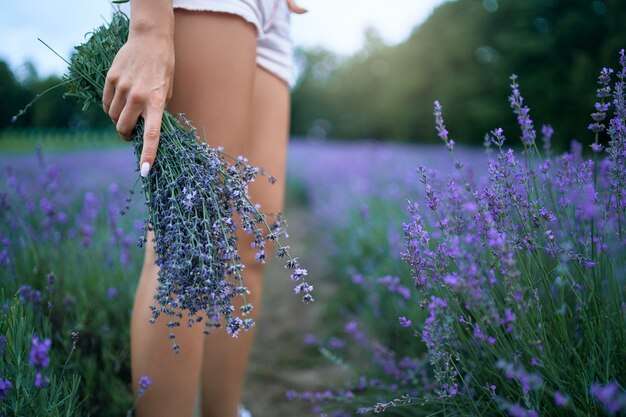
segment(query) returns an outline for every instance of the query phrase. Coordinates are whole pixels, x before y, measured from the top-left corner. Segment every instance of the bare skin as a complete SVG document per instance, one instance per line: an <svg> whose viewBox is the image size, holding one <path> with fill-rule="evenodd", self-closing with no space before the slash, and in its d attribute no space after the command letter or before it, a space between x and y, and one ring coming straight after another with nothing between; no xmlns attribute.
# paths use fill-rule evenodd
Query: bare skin
<svg viewBox="0 0 626 417"><path fill-rule="evenodd" d="M130 121L143 115L147 126L141 163L147 162L152 165L158 144L149 126L160 126L162 107L173 90L167 109L174 113L183 112L205 136L211 146L222 146L233 155L245 155L253 165L261 166L282 181L273 186L261 176L250 188L251 197L267 212L277 212L283 209L289 113L289 88L283 81L256 65L256 28L239 17L227 14L176 10L171 52L168 42L157 37L154 44L158 51L151 51L154 61L138 48L147 35L139 33L119 55L119 71L113 67L109 97L104 103L122 138L128 138L132 129ZM176 339L182 350L178 356L173 353L165 319L149 325L150 309L158 282L154 248L148 245L136 294L131 323L131 346L132 378L135 391L141 375L149 375L154 382L137 405L137 416L191 416L200 382L202 397L202 415L206 417L237 417L237 406L240 402L247 363L254 338L254 328L234 339L221 329L214 330L208 337L202 333L203 326L176 328ZM254 319L258 316L262 292L263 267L255 261L249 235L240 234L238 247L246 268L244 277L251 292L247 299L255 306L251 314ZM174 47L176 52L175 66L171 68Z"/></svg>
<svg viewBox="0 0 626 417"><path fill-rule="evenodd" d="M122 138L128 141L139 116L144 118L144 145L140 161L141 172L144 177L154 162L158 146L162 115L166 103L172 94L175 58L173 38L174 30L174 16L171 0L135 0L130 3L133 17L129 30L129 37L126 43L117 54L107 74L103 94L103 108L110 116Z"/></svg>

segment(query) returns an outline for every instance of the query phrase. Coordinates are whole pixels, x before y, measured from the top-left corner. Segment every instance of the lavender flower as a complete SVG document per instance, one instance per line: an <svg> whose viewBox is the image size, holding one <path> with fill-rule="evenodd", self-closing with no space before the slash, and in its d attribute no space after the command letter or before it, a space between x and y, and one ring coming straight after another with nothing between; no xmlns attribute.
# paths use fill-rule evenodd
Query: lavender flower
<svg viewBox="0 0 626 417"><path fill-rule="evenodd" d="M411 326L412 322L404 316L399 316L401 317L398 317L399 322L402 327L407 327Z"/></svg>
<svg viewBox="0 0 626 417"><path fill-rule="evenodd" d="M7 336L3 335L0 335L0 356L2 356L4 355L7 343Z"/></svg>
<svg viewBox="0 0 626 417"><path fill-rule="evenodd" d="M605 385L604 386L598 383L592 384L590 391L593 397L605 407L609 413L614 414L622 411L626 411L626 391L620 389L619 385L614 380Z"/></svg>
<svg viewBox="0 0 626 417"><path fill-rule="evenodd" d="M514 74L510 77L511 81L512 95L508 98L511 106L518 118L518 123L522 130L522 134L521 138L522 142L525 146L531 146L535 144L536 133L532 119L530 117L530 111L529 107L523 104L524 100L521 95L517 81L518 76Z"/></svg>
<svg viewBox="0 0 626 417"><path fill-rule="evenodd" d="M199 320L199 314L203 314L207 328L220 326L219 317L227 318L226 330L235 337L239 331L249 329L254 324L251 319L242 319L232 315L232 298L238 295L245 297L247 290L242 291L244 266L237 251L235 233L237 227L232 218L235 213L240 214L242 229L255 235L255 248L264 255L265 239L259 225L267 226L270 231L266 238L275 241L283 234L284 224L281 218L270 227L265 217L249 201L246 184L256 179L256 169L246 164L245 158L236 158L233 165L229 165L217 151L205 145L199 145L182 130L176 130L169 134L163 133L160 150L160 155L143 187L150 206L150 228L154 230L160 283L156 298L160 306L153 308L153 320L163 313L172 317L172 328L177 327L183 317L179 310L188 310L188 326ZM289 256L285 246L280 255L288 257L288 266L293 270L292 279L301 281L295 291L304 293L303 299L310 296L311 286L301 280L307 273L294 258ZM175 168L163 165L169 161L178 161L177 174L169 171ZM141 136L138 132L135 151L140 154Z"/></svg>
<svg viewBox="0 0 626 417"><path fill-rule="evenodd" d="M551 141L554 134L554 130L552 126L548 124L548 125L543 124L541 129L542 135L543 148L547 155L549 155L551 150Z"/></svg>
<svg viewBox="0 0 626 417"><path fill-rule="evenodd" d="M389 276L384 277L380 278L376 282L382 285L391 293L400 295L404 300L409 300L411 296L410 289L402 285L401 286L401 281L399 277Z"/></svg>
<svg viewBox="0 0 626 417"><path fill-rule="evenodd" d="M517 380L520 384L523 394L527 394L530 390L537 390L543 386L543 378L539 374L527 372L522 366L517 366L500 359L496 365L496 367L503 370L507 379L512 379Z"/></svg>
<svg viewBox="0 0 626 417"><path fill-rule="evenodd" d="M569 397L557 390L554 394L554 400L555 404L562 407L567 405L570 401Z"/></svg>
<svg viewBox="0 0 626 417"><path fill-rule="evenodd" d="M449 138L449 133L444 123L442 115L442 108L439 101L435 101L434 107L434 111L433 113L436 119L436 127L437 133L440 139L444 142L446 146L449 151L453 151L455 143L454 140Z"/></svg>
<svg viewBox="0 0 626 417"><path fill-rule="evenodd" d="M44 388L48 386L50 382L50 381L48 377L43 375L39 372L37 372L35 376L34 386L38 388Z"/></svg>
<svg viewBox="0 0 626 417"><path fill-rule="evenodd" d="M507 411L511 417L539 417L539 414L534 410L528 410L523 407L519 404L511 404L507 409Z"/></svg>
<svg viewBox="0 0 626 417"><path fill-rule="evenodd" d="M6 397L13 386L10 380L8 379L0 378L0 401L3 401Z"/></svg>
<svg viewBox="0 0 626 417"><path fill-rule="evenodd" d="M41 291L35 290L29 285L22 285L18 291L18 298L22 304L31 303L34 305L36 305L42 302L42 296Z"/></svg>
<svg viewBox="0 0 626 417"><path fill-rule="evenodd" d="M137 392L136 395L137 398L142 398L145 393L146 390L152 385L152 381L150 377L146 375L144 375L140 377L139 382L139 387Z"/></svg>
<svg viewBox="0 0 626 417"><path fill-rule="evenodd" d="M47 368L50 365L49 352L52 342L51 339L47 338L40 340L37 336L33 336L31 342L31 346L29 364L38 370L42 370Z"/></svg>

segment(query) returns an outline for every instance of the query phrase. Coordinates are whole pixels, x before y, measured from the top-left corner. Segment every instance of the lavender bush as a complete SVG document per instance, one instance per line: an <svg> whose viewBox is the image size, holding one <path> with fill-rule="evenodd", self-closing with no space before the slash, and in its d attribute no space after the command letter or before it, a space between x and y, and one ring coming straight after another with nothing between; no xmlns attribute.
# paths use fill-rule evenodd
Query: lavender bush
<svg viewBox="0 0 626 417"><path fill-rule="evenodd" d="M140 232L129 217L121 217L120 213L127 205L128 194L115 183L91 183L99 177L97 170L84 162L93 158L77 159L75 154L44 156L40 151L36 155L16 156L0 160L3 167L0 185L0 287L0 351L3 355L0 366L4 400L0 404L0 415L91 415L114 416L124 415L133 402L129 381L129 314L136 282L128 276L138 276L141 252L134 244ZM129 208L137 215L141 214L141 208L134 204ZM124 182L130 182L130 168ZM81 172L87 175L66 175ZM15 167L5 166L7 162Z"/></svg>
<svg viewBox="0 0 626 417"><path fill-rule="evenodd" d="M564 416L615 415L626 412L626 250L624 199L626 195L626 107L625 98L626 58L621 50L619 71L604 69L599 78L598 98L589 128L594 138L587 153L574 141L571 151L557 157L550 152L551 127L542 127L543 152L539 152L538 136L528 107L523 100L516 77L512 76L510 103L521 127L522 152L506 148L505 132L495 128L485 139L494 152L484 177L475 180L455 153L455 144L447 131L439 102L434 105L438 136L445 142L455 169L444 178L425 168L418 168L418 176L423 185L423 203L409 202L410 220L404 224L406 246L403 253L419 295L396 313L397 326L415 335L410 348L387 341L386 346L366 337L361 327L352 323L345 329L360 348L370 352L370 367L356 373L356 381L344 388L312 393L288 393L292 397L314 402L318 414L338 416L385 412L392 415L453 415ZM352 370L344 354L331 358ZM373 290L388 293L388 281ZM398 353L413 349L413 355L402 358Z"/></svg>
<svg viewBox="0 0 626 417"><path fill-rule="evenodd" d="M23 304L15 298L7 302L3 295L2 300L3 304L0 323L0 359L0 414L5 415L38 415L55 416L82 415L78 393L80 378L76 373L68 374L63 368L51 367L51 338L34 335L35 330L49 332L49 326L41 326L31 303ZM54 360L60 360L60 356L55 355ZM71 352L64 352L66 357Z"/></svg>

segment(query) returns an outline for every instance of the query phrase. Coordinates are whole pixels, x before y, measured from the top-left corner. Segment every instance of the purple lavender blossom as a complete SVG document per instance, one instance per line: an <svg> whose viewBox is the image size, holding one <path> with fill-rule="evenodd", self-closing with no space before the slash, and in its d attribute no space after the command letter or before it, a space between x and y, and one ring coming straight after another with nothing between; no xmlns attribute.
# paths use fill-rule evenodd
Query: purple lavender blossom
<svg viewBox="0 0 626 417"><path fill-rule="evenodd" d="M0 378L0 401L3 401L6 397L13 386L10 380L8 379Z"/></svg>
<svg viewBox="0 0 626 417"><path fill-rule="evenodd" d="M511 106L518 118L518 124L520 125L522 132L521 141L526 146L530 146L535 143L536 133L532 119L530 117L530 110L528 106L523 105L524 99L521 95L517 81L517 75L510 76L511 82L512 93L509 99Z"/></svg>
<svg viewBox="0 0 626 417"><path fill-rule="evenodd" d="M436 119L436 126L437 134L439 137L445 144L448 150L452 151L454 148L455 141L449 138L449 133L444 123L442 115L442 108L439 101L435 101L434 107L434 111L433 113Z"/></svg>
<svg viewBox="0 0 626 417"><path fill-rule="evenodd" d="M400 316L399 318L398 316L399 324L403 327L407 327L411 326L412 322L404 316Z"/></svg>
<svg viewBox="0 0 626 417"><path fill-rule="evenodd" d="M50 382L49 378L48 377L43 375L39 372L37 372L35 376L34 385L35 387L40 388L44 388L48 386Z"/></svg>
<svg viewBox="0 0 626 417"><path fill-rule="evenodd" d="M360 329L358 324L356 320L350 320L345 323L344 329L346 333L354 340L362 347L368 347L370 342L364 332Z"/></svg>
<svg viewBox="0 0 626 417"><path fill-rule="evenodd" d="M605 385L597 383L592 384L590 391L593 397L605 407L609 413L614 414L621 411L626 411L626 392L614 381L612 381Z"/></svg>
<svg viewBox="0 0 626 417"><path fill-rule="evenodd" d="M529 373L520 365L515 365L500 359L496 364L496 367L503 370L507 379L513 379L518 381L521 387L523 394L526 394L532 390L537 390L543 386L543 378L538 373Z"/></svg>
<svg viewBox="0 0 626 417"><path fill-rule="evenodd" d="M40 340L37 336L33 336L31 342L31 346L29 364L38 370L42 370L47 368L50 364L49 351L52 343L51 339L47 338Z"/></svg>
<svg viewBox="0 0 626 417"><path fill-rule="evenodd" d="M507 411L511 417L539 417L539 414L534 410L528 410L523 407L519 404L511 404L507 409Z"/></svg>
<svg viewBox="0 0 626 417"><path fill-rule="evenodd" d="M410 289L402 285L401 286L401 281L399 277L389 276L384 277L380 278L376 281L385 287L391 293L397 294L401 296L405 300L409 300L411 296Z"/></svg>
<svg viewBox="0 0 626 417"><path fill-rule="evenodd" d="M328 346L333 349L341 349L346 347L346 343L345 340L335 337L331 337L328 342Z"/></svg>
<svg viewBox="0 0 626 417"><path fill-rule="evenodd" d="M22 285L18 291L18 298L22 304L31 303L36 305L42 302L42 296L41 291L35 290L29 285Z"/></svg>
<svg viewBox="0 0 626 417"><path fill-rule="evenodd" d="M144 375L140 377L139 382L139 387L137 392L136 395L137 398L140 398L144 396L145 392L152 384L152 380L149 376L145 375Z"/></svg>
<svg viewBox="0 0 626 417"><path fill-rule="evenodd" d="M0 234L0 265L5 265L3 266L7 267L11 266L11 259L9 253L9 247L10 243L8 239Z"/></svg>
<svg viewBox="0 0 626 417"><path fill-rule="evenodd" d="M304 335L303 342L306 346L312 346L317 345L320 343L316 335L312 333L308 333Z"/></svg>
<svg viewBox="0 0 626 417"><path fill-rule="evenodd" d="M548 125L543 124L541 129L542 135L543 148L547 155L549 155L551 150L551 144L552 138L554 134L554 130L552 126L548 124Z"/></svg>
<svg viewBox="0 0 626 417"><path fill-rule="evenodd" d="M243 284L243 263L238 251L235 233L238 227L254 236L253 246L256 250L256 259L263 264L265 260L265 242L269 240L278 245L277 256L287 258L285 267L292 270L291 279L299 282L295 288L305 302L311 302L313 286L306 283L307 270L300 267L299 260L289 254L288 247L281 244L279 239L286 236L286 222L280 214L272 222L250 201L247 186L258 175L258 169L249 165L244 157L233 158L218 150L197 142L196 131L176 128L163 133L158 158L142 185L149 209L147 222L155 236L156 262L159 267L159 285L155 298L158 304L152 308L152 323L162 314L169 316L170 330L178 327L185 318L181 311L187 311L186 324L190 326L204 320L206 334L212 328L221 326L220 318L226 319L226 332L236 338L240 331L250 329L255 322L249 317L239 317L233 314L232 301L235 296L242 296L245 305L248 291ZM135 135L135 152L138 157L141 153L142 135L140 127ZM232 219L237 214L240 218L240 226ZM173 341L174 351L181 348ZM240 312L247 316L250 308ZM173 329L170 334L171 339L175 338ZM226 158L233 159L231 164Z"/></svg>
<svg viewBox="0 0 626 417"><path fill-rule="evenodd" d="M570 401L569 397L557 390L554 394L554 401L556 405L561 406L566 406L569 402Z"/></svg>
<svg viewBox="0 0 626 417"><path fill-rule="evenodd" d="M111 299L116 297L118 294L118 292L116 288L114 287L111 287L106 290L107 297Z"/></svg>

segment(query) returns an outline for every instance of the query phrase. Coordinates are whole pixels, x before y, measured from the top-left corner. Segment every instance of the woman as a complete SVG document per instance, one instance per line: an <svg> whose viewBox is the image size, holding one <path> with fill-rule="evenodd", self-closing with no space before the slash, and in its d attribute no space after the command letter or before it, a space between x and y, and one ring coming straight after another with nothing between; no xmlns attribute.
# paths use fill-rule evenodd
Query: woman
<svg viewBox="0 0 626 417"><path fill-rule="evenodd" d="M245 155L253 165L263 167L274 176L285 179L290 102L288 86L292 79L292 50L289 35L289 12L305 12L289 0L132 0L130 30L127 42L115 58L107 76L103 96L103 106L123 138L128 140L139 117L143 117L145 125L144 146L140 161L140 175L147 176L157 153L161 119L164 107L174 114L184 113L213 147L222 146L232 155ZM135 299L131 325L131 347L132 377L136 391L141 375L148 375L153 382L137 406L137 416L192 416L199 383L202 400L202 415L208 417L236 417L250 414L239 407L246 368L254 336L254 328L234 339L223 331L214 331L208 336L202 335L203 326L177 328L176 338L183 351L178 355L173 354L165 319L149 325L150 309L157 286L157 273L154 248L150 243L147 248ZM260 308L263 267L255 261L249 235L241 234L238 246L243 262L247 265L245 277L254 309L251 315L256 319ZM283 207L285 180L275 185L260 180L250 185L252 200L261 204L265 212L279 212Z"/></svg>

